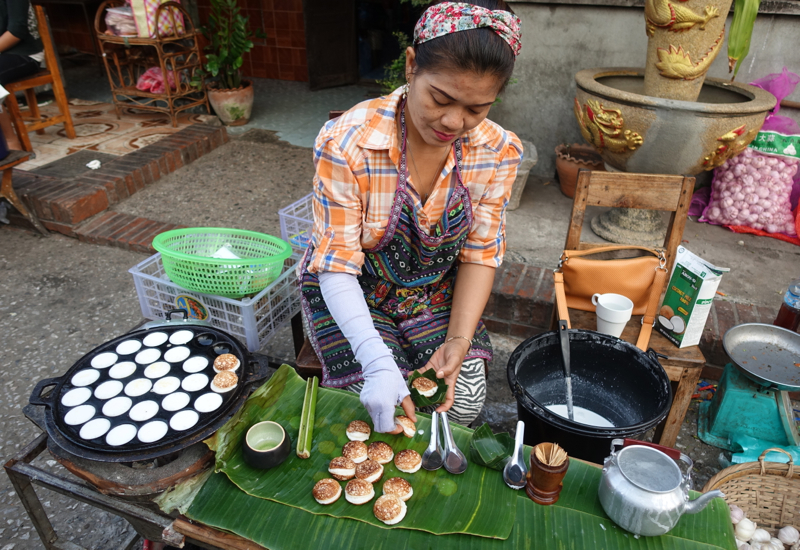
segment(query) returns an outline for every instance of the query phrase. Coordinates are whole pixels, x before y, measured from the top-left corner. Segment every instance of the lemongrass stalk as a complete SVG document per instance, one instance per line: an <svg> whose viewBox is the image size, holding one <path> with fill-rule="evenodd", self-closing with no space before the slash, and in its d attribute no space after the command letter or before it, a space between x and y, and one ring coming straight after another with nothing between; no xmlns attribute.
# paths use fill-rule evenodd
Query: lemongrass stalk
<svg viewBox="0 0 800 550"><path fill-rule="evenodd" d="M296 451L297 456L302 459L306 459L310 457L310 451L312 446L313 434L313 428L315 420L315 413L318 385L319 379L315 376L308 380L305 392Z"/></svg>

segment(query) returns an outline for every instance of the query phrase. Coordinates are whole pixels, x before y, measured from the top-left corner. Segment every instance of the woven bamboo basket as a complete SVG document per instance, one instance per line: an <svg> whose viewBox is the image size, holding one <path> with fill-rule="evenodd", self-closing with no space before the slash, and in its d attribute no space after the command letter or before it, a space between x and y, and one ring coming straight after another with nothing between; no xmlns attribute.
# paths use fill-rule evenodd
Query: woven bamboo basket
<svg viewBox="0 0 800 550"><path fill-rule="evenodd" d="M727 503L739 506L745 513L747 518L757 523L758 527L766 530L774 537L782 526L791 525L797 527L800 523L800 472L795 472L792 458L790 454L780 448L771 448L764 451L756 462L750 462L734 465L719 472L707 482L703 489L703 493L716 489L723 491ZM789 463L768 462L763 459L771 451L781 452L789 456Z"/></svg>

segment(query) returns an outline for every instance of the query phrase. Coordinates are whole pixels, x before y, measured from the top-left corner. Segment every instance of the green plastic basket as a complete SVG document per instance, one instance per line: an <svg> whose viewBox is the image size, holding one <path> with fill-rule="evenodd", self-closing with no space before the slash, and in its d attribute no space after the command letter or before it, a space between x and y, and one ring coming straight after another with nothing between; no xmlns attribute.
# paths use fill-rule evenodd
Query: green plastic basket
<svg viewBox="0 0 800 550"><path fill-rule="evenodd" d="M256 232L223 228L185 228L165 232L156 236L151 245L161 254L164 268L171 281L189 290L231 298L238 298L261 291L280 275L285 261L293 253L290 245L279 238Z"/></svg>

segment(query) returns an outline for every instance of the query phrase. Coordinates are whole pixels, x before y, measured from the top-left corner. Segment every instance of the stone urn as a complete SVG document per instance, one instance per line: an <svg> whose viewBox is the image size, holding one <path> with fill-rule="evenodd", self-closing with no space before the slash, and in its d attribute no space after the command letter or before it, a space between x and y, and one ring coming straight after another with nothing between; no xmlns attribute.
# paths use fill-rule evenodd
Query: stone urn
<svg viewBox="0 0 800 550"><path fill-rule="evenodd" d="M756 87L714 78L706 78L695 102L656 97L645 94L645 70L630 68L599 68L580 71L576 75L577 92L574 102L574 112L582 135L602 157L609 171L660 174L695 175L714 168L743 151L760 130L766 116L776 103L774 95ZM592 229L600 236L613 242L659 246L663 244L664 229L659 212L646 210L615 209L592 220Z"/></svg>
<svg viewBox="0 0 800 550"><path fill-rule="evenodd" d="M713 78L706 79L697 101L683 101L649 96L644 91L643 70L631 68L599 68L579 71L575 78L577 86L574 111L582 136L596 149L607 165L619 171L658 174L695 175L705 170L710 170L744 150L760 129L768 112L776 105L776 99L772 94L754 86Z"/></svg>
<svg viewBox="0 0 800 550"><path fill-rule="evenodd" d="M225 125L232 126L237 126L246 124L249 120L251 115L254 98L254 89L251 81L247 80L242 80L242 86L234 89L219 89L209 85L207 90L209 101L215 113Z"/></svg>
<svg viewBox="0 0 800 550"><path fill-rule="evenodd" d="M706 73L723 46L726 16L733 0L645 0L645 22L648 41L644 81L644 95L686 101L697 101Z"/></svg>

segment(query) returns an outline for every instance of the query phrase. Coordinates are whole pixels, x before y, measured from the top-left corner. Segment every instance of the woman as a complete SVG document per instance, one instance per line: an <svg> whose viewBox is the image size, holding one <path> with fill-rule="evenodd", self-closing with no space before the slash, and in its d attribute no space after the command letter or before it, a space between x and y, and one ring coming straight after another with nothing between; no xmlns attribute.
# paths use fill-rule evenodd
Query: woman
<svg viewBox="0 0 800 550"><path fill-rule="evenodd" d="M471 4L444 2L428 8L415 26L414 45L406 50L406 85L387 97L361 103L324 127L315 143L314 233L302 270L301 283L304 311L312 326L312 342L324 368L322 384L357 391L378 432L400 433L394 419L395 406L401 405L407 416L417 421L405 378L411 370L433 370L449 385L446 400L436 410L449 411L450 419L467 425L478 416L485 398L485 360L491 359L492 351L487 332L480 318L491 291L495 271L505 252L504 229L505 210L523 150L519 138L486 119L490 108L510 78L520 46L519 21L500 0L476 0Z"/></svg>

